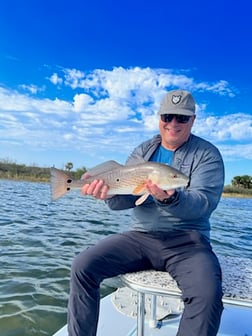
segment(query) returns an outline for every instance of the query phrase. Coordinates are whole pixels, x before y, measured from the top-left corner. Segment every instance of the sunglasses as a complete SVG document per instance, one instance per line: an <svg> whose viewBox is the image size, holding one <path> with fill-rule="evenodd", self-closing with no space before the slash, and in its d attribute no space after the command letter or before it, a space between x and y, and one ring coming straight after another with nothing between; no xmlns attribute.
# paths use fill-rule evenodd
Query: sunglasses
<svg viewBox="0 0 252 336"><path fill-rule="evenodd" d="M185 124L186 123L190 120L191 116L184 115L172 114L161 114L160 116L162 121L165 122L171 122L175 116L176 121L179 123Z"/></svg>

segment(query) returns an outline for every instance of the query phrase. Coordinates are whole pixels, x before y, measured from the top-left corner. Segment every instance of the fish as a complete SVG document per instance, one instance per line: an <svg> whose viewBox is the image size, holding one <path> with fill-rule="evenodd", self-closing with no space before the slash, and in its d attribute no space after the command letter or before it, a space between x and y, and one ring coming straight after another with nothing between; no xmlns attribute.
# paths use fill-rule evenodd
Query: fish
<svg viewBox="0 0 252 336"><path fill-rule="evenodd" d="M111 160L104 162L87 171L87 178L76 180L73 179L64 172L54 167L50 168L51 191L52 201L56 200L63 196L74 189L81 189L85 184L89 184L93 181L102 179L109 187L107 195L130 195L142 196L137 199L135 204L138 205L142 204L147 198L149 194L145 187L146 180L150 180L164 190L168 190L187 186L189 181L188 177L178 170L168 165L160 163L147 161L132 165L122 165L115 161Z"/></svg>

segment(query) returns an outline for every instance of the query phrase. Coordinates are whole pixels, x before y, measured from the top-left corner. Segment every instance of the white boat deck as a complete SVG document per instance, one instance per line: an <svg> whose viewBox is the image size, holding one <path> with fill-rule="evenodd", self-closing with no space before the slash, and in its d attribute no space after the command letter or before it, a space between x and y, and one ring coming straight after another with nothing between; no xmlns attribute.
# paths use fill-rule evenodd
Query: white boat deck
<svg viewBox="0 0 252 336"><path fill-rule="evenodd" d="M142 271L144 272L130 273L122 276L122 282L117 291L109 295L101 300L99 321L98 325L97 336L137 336L142 333L137 333L137 303L139 299L139 293L144 293L144 310L145 314L144 325L144 336L176 336L177 331L183 306L180 299L181 293L177 286L175 281L170 277L168 273L152 271ZM223 270L224 307L218 336L252 336L252 261L249 259L235 262L232 258L225 257L221 262ZM152 295L155 292L157 296L155 320L152 317ZM52 336L68 336L67 330L67 326L65 326Z"/></svg>
<svg viewBox="0 0 252 336"><path fill-rule="evenodd" d="M123 314L117 310L112 302L113 294L111 294L101 300L101 311L98 326L97 336L136 336L136 318L132 318ZM222 317L221 324L218 336L252 336L252 309L249 308L226 305ZM149 327L148 323L145 323L145 336L176 336L176 334L179 322L179 318L165 320L163 326L159 329L153 329ZM62 327L54 336L67 336L67 326Z"/></svg>

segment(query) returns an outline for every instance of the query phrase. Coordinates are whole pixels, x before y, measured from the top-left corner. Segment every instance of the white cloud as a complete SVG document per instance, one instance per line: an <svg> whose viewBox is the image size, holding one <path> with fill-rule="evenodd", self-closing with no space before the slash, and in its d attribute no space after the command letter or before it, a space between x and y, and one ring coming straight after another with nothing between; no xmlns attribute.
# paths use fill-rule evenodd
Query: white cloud
<svg viewBox="0 0 252 336"><path fill-rule="evenodd" d="M19 86L20 88L33 94L38 94L36 93L41 92L45 90L45 86L41 87L38 86L33 84L28 85L24 84L23 84Z"/></svg>
<svg viewBox="0 0 252 336"><path fill-rule="evenodd" d="M57 85L61 85L63 83L63 79L56 73L53 73L49 78L49 80L52 84Z"/></svg>
<svg viewBox="0 0 252 336"><path fill-rule="evenodd" d="M252 148L251 143L247 143L249 144L241 144L223 145L219 145L219 148L226 161L234 161L238 159L243 159L252 160Z"/></svg>
<svg viewBox="0 0 252 336"><path fill-rule="evenodd" d="M206 133L209 139L214 140L219 142L224 141L228 141L232 140L237 141L252 141L252 116L248 114L242 113L236 113L232 114L223 116L212 116L204 118L205 119L200 118L196 119L195 126L195 133L200 136L206 136Z"/></svg>
<svg viewBox="0 0 252 336"><path fill-rule="evenodd" d="M77 112L85 111L85 110L89 105L93 103L93 98L86 94L76 94L73 99L75 101L73 102L74 110Z"/></svg>
<svg viewBox="0 0 252 336"><path fill-rule="evenodd" d="M43 99L39 99L22 94L15 90L10 90L0 87L0 112L9 112L13 115L17 115L18 112L22 113L23 112L32 112L36 113L40 115L47 114L60 114L58 115L66 114L72 109L71 104L72 103L56 98L53 100L47 98Z"/></svg>
<svg viewBox="0 0 252 336"><path fill-rule="evenodd" d="M82 71L74 69L63 69L65 79L64 80L66 85L69 85L72 89L76 89L76 88L81 86L80 83L80 82L84 76L84 74Z"/></svg>
<svg viewBox="0 0 252 336"><path fill-rule="evenodd" d="M234 157L252 157L251 151L252 129L252 118L250 114L242 113L235 113L223 116L209 116L205 97L212 93L211 98L234 97L234 91L227 82L222 80L215 83L199 82L183 73L176 73L169 69L133 68L127 69L120 67L109 70L97 69L91 72L85 72L74 69L65 69L59 74L53 73L49 79L51 83L57 86L61 85L61 93L66 85L68 91L72 89L72 99L65 100L56 97L52 99L31 97L17 91L0 87L0 143L21 143L38 150L59 150L74 149L90 157L99 157L107 153L117 155L128 154L138 144L158 132L158 119L156 114L162 97L167 90L177 87L181 87L195 93L200 93L204 98L203 102L199 101L197 107L197 117L194 129L195 133L209 139L220 146L227 158Z"/></svg>
<svg viewBox="0 0 252 336"><path fill-rule="evenodd" d="M228 82L224 80L221 80L216 83L209 84L209 83L204 82L196 84L196 88L199 90L217 93L224 96L228 96L233 97L235 96L235 92L234 91L230 86Z"/></svg>
<svg viewBox="0 0 252 336"><path fill-rule="evenodd" d="M163 92L161 91L166 91L167 87L179 87L190 90L196 90L202 92L212 92L220 95L234 97L235 95L235 90L231 87L227 81L223 80L214 83L202 82L196 82L193 78L189 77L182 73L177 73L170 69L156 69L135 67L131 68L115 67L114 69L110 70L97 69L91 72L85 72L75 69L62 69L62 75L64 79L61 83L71 87L72 89L81 88L85 90L91 90L93 94L100 95L107 95L114 98L119 97L122 99L132 99L135 95L141 102L141 98L152 98L157 96L160 98ZM60 75L54 73L51 78L53 77L62 79ZM57 80L55 84L59 84Z"/></svg>

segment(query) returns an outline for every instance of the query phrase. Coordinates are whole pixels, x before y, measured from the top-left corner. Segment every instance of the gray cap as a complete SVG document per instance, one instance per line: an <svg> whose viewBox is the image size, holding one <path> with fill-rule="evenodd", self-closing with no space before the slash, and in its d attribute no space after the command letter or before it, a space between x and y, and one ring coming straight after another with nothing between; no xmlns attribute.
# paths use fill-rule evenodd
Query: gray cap
<svg viewBox="0 0 252 336"><path fill-rule="evenodd" d="M193 97L189 92L181 90L172 90L174 91L169 91L164 97L162 102L161 103L160 108L158 112L159 115L164 114L179 114L184 115L191 116L195 115L195 102Z"/></svg>

